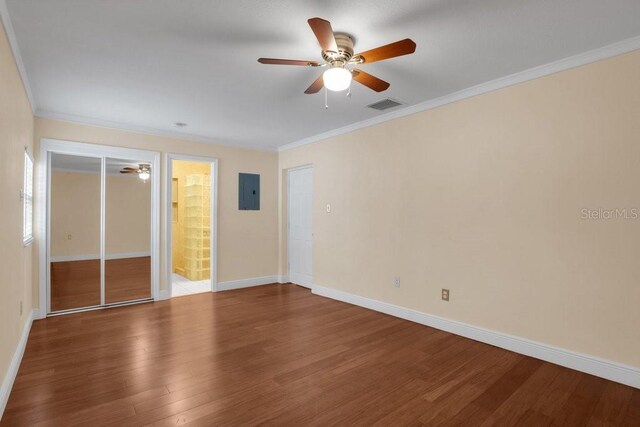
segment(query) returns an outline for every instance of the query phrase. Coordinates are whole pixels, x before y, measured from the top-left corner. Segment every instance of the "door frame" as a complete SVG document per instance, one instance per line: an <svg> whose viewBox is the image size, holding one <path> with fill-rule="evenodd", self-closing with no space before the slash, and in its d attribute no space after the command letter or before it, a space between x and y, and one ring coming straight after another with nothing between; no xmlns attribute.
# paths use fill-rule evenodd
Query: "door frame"
<svg viewBox="0 0 640 427"><path fill-rule="evenodd" d="M160 250L159 251L160 207L160 152L80 142L43 138L40 142L37 177L38 189L37 196L40 201L36 212L37 226L33 228L39 230L39 307L38 318L67 313L100 309L117 304L110 304L50 313L50 271L49 264L50 244L50 210L51 206L50 187L51 171L49 165L50 153L64 154L89 157L134 159L149 162L151 166L151 240L150 244L151 264L151 299L160 300L159 282ZM105 231L104 210L101 206L101 267L104 263L104 241ZM106 177L104 173L105 161L101 161L101 200L104 207L104 181ZM122 302L116 305L126 305L136 302ZM101 294L105 284L101 283Z"/></svg>
<svg viewBox="0 0 640 427"><path fill-rule="evenodd" d="M214 185L210 185L210 229L212 235L210 239L210 282L211 292L218 292L217 268L218 212L218 159L212 157L191 155L175 153L167 153L165 166L166 176L165 182L166 186L165 208L166 250L165 256L166 264L165 274L167 285L167 293L163 299L167 299L172 298L172 279L173 261L172 257L173 241L172 218L173 214L172 207L172 199L173 187L172 183L173 175L173 160L198 162L203 163L209 163L211 170L210 175Z"/></svg>
<svg viewBox="0 0 640 427"><path fill-rule="evenodd" d="M307 164L305 165L289 168L287 170L287 242L287 276L289 281L291 281L291 272L290 268L291 262L290 225L291 209L291 200L290 193L291 195L290 182L290 173L306 169L311 169L313 172L313 164ZM312 290L313 286L313 272L311 276L312 283L306 284L298 284L298 285L306 287ZM313 209L311 210L312 216L312 243L314 234L313 231ZM312 266L313 264L313 242L312 244ZM313 199L313 183L312 185L312 201Z"/></svg>

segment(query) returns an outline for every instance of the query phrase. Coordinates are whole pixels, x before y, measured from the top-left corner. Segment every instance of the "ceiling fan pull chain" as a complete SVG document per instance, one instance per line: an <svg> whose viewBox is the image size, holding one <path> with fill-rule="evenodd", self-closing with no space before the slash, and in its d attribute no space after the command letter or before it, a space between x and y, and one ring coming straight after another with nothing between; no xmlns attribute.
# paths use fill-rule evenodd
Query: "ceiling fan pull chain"
<svg viewBox="0 0 640 427"><path fill-rule="evenodd" d="M326 87L324 88L325 98L325 109L326 109L330 108L328 106L328 91Z"/></svg>
<svg viewBox="0 0 640 427"><path fill-rule="evenodd" d="M348 99L352 99L351 98L350 86L348 88L347 97Z"/></svg>

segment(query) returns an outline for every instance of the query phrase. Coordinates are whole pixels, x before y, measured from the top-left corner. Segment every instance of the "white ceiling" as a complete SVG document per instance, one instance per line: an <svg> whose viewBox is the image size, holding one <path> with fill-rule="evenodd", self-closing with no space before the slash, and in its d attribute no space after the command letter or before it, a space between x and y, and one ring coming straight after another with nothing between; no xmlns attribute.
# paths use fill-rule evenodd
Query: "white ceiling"
<svg viewBox="0 0 640 427"><path fill-rule="evenodd" d="M7 0L7 6L38 114L125 127L179 133L225 144L270 149L382 115L364 106L388 96L411 106L491 80L640 35L640 0L387 0L365 1L302 0L254 1L169 0ZM347 32L355 36L357 52L408 37L417 42L416 54L362 66L364 70L392 83L381 95L354 83L350 100L341 93L329 93L330 108L325 111L323 94L305 95L304 90L322 71L312 68L261 65L256 60L259 56L319 60L320 48L306 20L317 15L331 21L335 32ZM173 122L188 122L188 128L175 129Z"/></svg>

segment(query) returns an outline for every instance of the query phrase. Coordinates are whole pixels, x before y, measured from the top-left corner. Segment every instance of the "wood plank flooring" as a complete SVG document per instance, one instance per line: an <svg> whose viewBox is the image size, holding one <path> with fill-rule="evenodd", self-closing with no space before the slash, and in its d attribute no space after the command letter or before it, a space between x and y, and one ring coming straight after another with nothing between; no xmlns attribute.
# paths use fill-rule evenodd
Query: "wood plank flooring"
<svg viewBox="0 0 640 427"><path fill-rule="evenodd" d="M91 260L51 262L51 310L56 311L100 305L100 259ZM107 304L147 298L151 298L151 256L105 260L105 300Z"/></svg>
<svg viewBox="0 0 640 427"><path fill-rule="evenodd" d="M151 256L142 257L115 259L105 260L105 300L107 304L147 298L151 298Z"/></svg>
<svg viewBox="0 0 640 427"><path fill-rule="evenodd" d="M167 301L56 317L35 322L1 425L43 425L60 426L83 425L272 425L276 426L328 425L502 425L562 425L581 426L640 425L640 390L635 389L386 315L312 295L309 290L292 285L271 285L239 290L186 296Z"/></svg>
<svg viewBox="0 0 640 427"><path fill-rule="evenodd" d="M100 305L101 298L100 293L100 259L91 259L89 260L69 261L51 262L50 269L51 293L51 310L56 311L82 307L86 307Z"/></svg>

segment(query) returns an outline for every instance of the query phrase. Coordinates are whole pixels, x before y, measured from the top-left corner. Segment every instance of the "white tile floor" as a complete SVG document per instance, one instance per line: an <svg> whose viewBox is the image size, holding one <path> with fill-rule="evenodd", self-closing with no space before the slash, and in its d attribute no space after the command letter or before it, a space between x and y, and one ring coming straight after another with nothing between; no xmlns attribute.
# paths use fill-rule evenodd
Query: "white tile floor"
<svg viewBox="0 0 640 427"><path fill-rule="evenodd" d="M183 296L212 291L211 290L210 280L192 281L182 276L172 272L172 297Z"/></svg>

